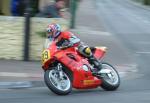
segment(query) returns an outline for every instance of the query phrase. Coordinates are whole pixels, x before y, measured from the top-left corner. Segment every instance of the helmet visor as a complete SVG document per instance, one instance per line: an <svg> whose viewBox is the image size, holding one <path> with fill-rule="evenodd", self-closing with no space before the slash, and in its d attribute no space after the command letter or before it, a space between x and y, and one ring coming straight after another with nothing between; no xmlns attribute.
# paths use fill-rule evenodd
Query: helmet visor
<svg viewBox="0 0 150 103"><path fill-rule="evenodd" d="M47 33L51 33L52 31L49 27L47 30Z"/></svg>

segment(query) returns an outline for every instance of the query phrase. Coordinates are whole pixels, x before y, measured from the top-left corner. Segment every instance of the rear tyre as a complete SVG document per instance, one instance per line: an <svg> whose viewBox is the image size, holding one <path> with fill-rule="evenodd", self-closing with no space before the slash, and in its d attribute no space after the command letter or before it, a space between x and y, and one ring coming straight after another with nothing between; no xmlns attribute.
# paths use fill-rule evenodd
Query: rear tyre
<svg viewBox="0 0 150 103"><path fill-rule="evenodd" d="M101 86L104 90L111 91L115 90L119 87L120 83L120 78L118 73L115 68L111 65L107 63L102 63L102 69L107 69L111 70L111 73L107 74L102 74L102 85Z"/></svg>
<svg viewBox="0 0 150 103"><path fill-rule="evenodd" d="M55 69L51 69L53 70L49 70L45 71L44 77L45 83L50 90L55 93L59 95L65 95L69 94L72 90L72 86L71 81L68 75L66 74L68 73L63 72L63 78L58 78L58 77L57 73Z"/></svg>

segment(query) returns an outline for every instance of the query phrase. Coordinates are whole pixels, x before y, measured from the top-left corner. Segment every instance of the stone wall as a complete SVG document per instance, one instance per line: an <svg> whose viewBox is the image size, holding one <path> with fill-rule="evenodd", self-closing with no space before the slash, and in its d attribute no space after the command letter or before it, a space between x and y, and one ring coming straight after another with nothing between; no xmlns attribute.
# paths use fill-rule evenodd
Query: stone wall
<svg viewBox="0 0 150 103"><path fill-rule="evenodd" d="M22 17L0 16L0 52L0 59L12 59L21 60L23 59L23 55L24 33L24 18ZM66 20L62 19L52 18L32 18L31 21L31 27L30 52L30 60L40 60L41 53L43 48L43 44L45 40L45 38L44 38L39 35L38 36L38 32L44 32L48 24L53 22L58 23L61 25L63 30L69 29L68 28L69 24Z"/></svg>

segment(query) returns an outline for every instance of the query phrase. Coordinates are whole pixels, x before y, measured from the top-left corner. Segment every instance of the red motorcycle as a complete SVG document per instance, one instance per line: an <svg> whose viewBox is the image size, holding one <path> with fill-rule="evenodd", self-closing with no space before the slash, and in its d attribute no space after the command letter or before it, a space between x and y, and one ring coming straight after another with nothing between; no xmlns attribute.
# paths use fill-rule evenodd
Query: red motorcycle
<svg viewBox="0 0 150 103"><path fill-rule="evenodd" d="M65 95L69 94L72 90L72 87L78 89L90 89L94 88L101 87L106 90L111 91L115 90L119 87L120 83L120 78L117 71L116 70L113 66L107 63L102 62L102 59L105 53L107 48L105 47L94 47L90 50L97 59L101 65L101 69L98 73L92 72L96 69L94 65L89 63L88 59L81 55L82 54L78 52L77 47L63 48L57 48L55 41L52 41L49 45L42 53L42 67L45 72L44 77L45 82L48 88L55 93L59 95Z"/></svg>

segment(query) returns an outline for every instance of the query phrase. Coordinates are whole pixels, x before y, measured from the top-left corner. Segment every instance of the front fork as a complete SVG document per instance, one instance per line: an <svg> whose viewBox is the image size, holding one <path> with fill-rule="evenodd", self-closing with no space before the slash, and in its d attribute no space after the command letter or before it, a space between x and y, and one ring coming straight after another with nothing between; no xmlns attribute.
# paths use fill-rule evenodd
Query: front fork
<svg viewBox="0 0 150 103"><path fill-rule="evenodd" d="M64 76L61 63L58 63L56 68L57 70L57 74L60 79L64 77Z"/></svg>

